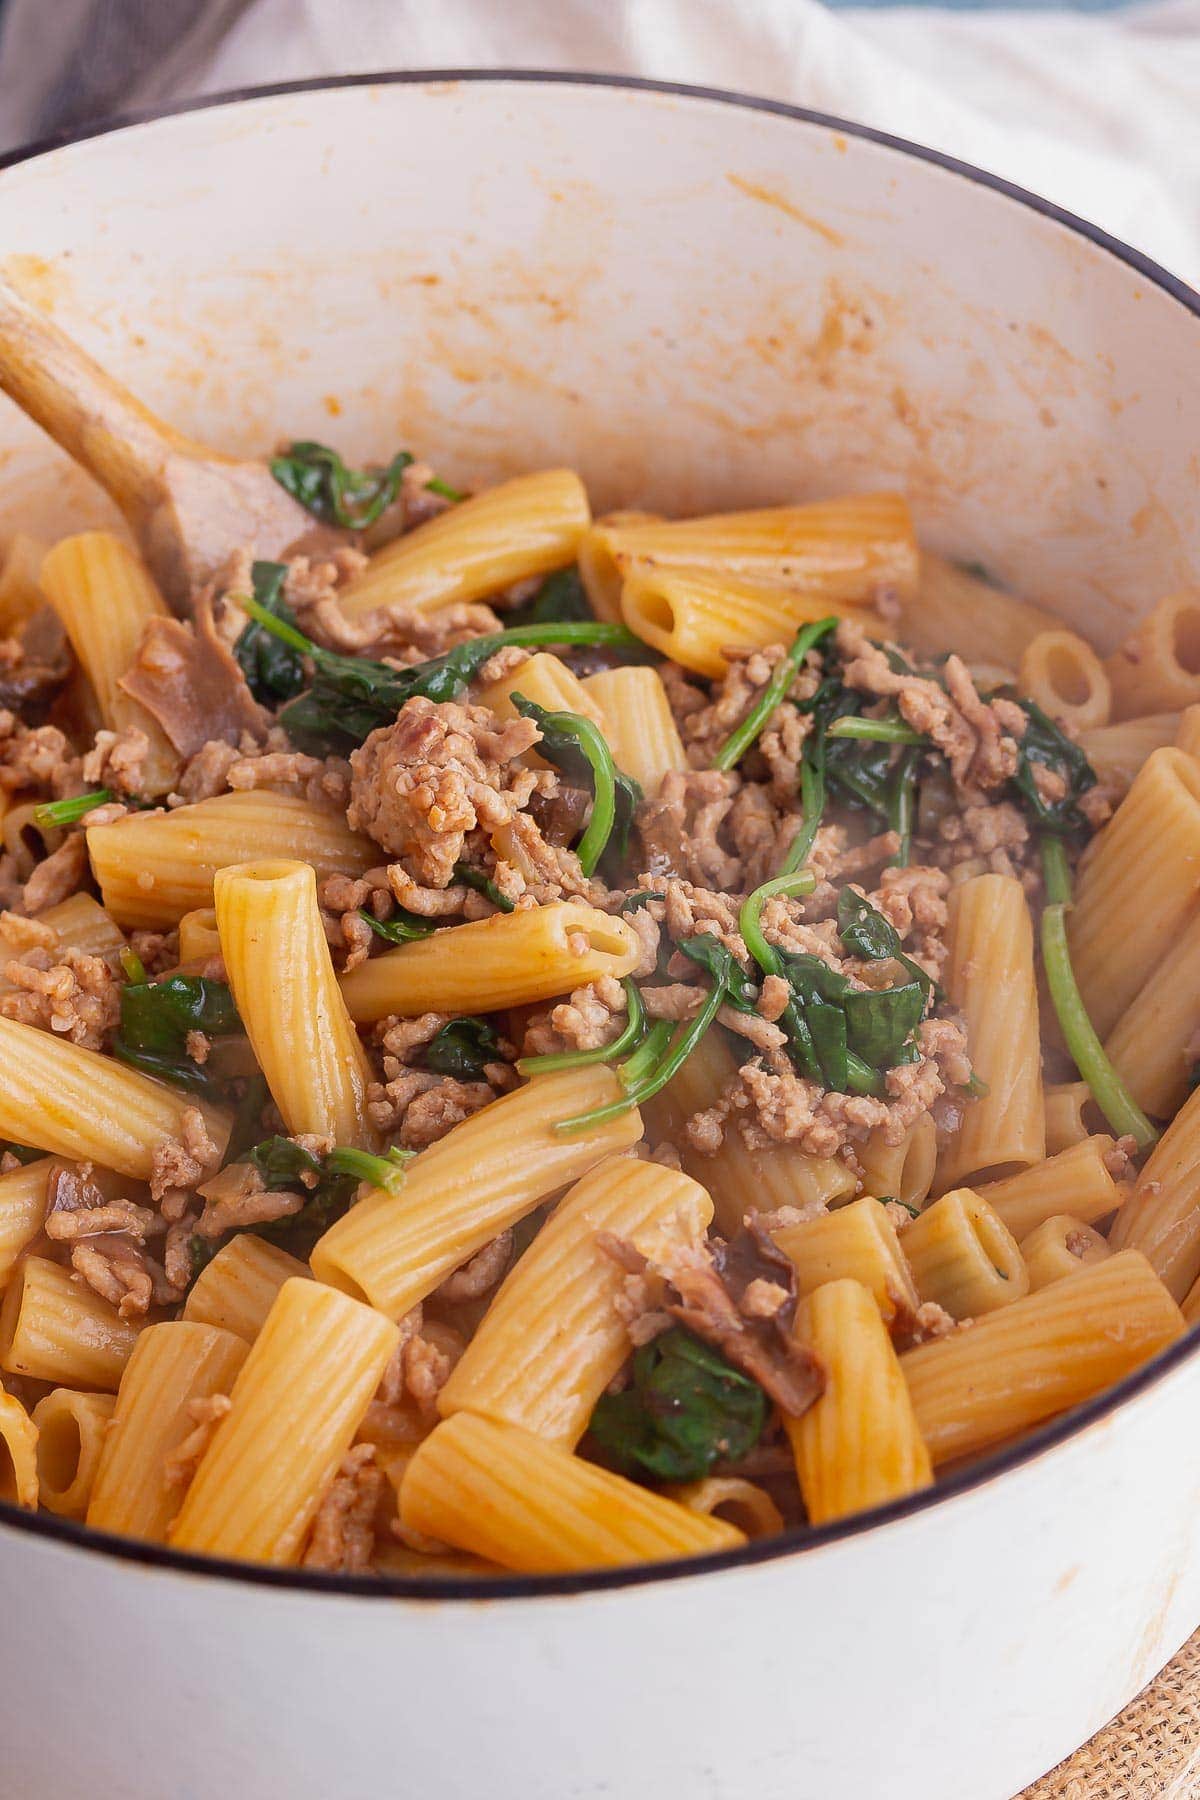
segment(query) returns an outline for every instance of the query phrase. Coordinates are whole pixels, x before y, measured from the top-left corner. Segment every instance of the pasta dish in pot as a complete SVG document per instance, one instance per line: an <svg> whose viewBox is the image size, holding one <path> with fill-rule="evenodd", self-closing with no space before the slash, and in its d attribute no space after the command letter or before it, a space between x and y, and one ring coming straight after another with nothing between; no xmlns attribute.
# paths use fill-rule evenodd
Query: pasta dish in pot
<svg viewBox="0 0 1200 1800"><path fill-rule="evenodd" d="M575 473L537 471L466 497L410 455L361 471L321 444L295 443L272 462L274 477L313 517L312 533L280 562L239 555L175 618L133 548L106 531L9 543L0 585L0 1498L209 1556L359 1572L569 1572L712 1552L887 1505L1112 1386L1200 1321L1200 889L1200 599L1173 594L1108 658L982 571L919 552L905 499L887 492L674 521L632 511L595 519Z"/></svg>

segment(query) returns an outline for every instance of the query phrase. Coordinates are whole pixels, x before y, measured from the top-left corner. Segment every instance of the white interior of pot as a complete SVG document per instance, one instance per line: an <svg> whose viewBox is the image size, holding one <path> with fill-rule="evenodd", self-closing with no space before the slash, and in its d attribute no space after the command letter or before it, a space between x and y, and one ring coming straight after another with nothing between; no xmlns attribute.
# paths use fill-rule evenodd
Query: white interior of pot
<svg viewBox="0 0 1200 1800"><path fill-rule="evenodd" d="M1200 324L1185 305L1106 249L1000 192L888 147L746 105L610 87L494 81L405 83L283 95L164 119L59 150L0 174L0 232L5 268L103 361L174 423L231 451L265 452L283 436L318 436L363 459L410 447L469 485L529 466L571 462L583 470L598 509L622 502L687 512L897 484L909 494L926 542L982 562L1107 644L1158 594L1192 579L1200 553L1193 423L1200 414ZM0 406L0 521L53 535L108 516L102 496L7 405Z"/></svg>

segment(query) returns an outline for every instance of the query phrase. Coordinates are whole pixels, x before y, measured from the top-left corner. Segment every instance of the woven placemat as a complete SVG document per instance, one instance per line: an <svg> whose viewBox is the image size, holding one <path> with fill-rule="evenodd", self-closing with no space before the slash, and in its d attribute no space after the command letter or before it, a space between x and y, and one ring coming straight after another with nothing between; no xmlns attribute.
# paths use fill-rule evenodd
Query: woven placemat
<svg viewBox="0 0 1200 1800"><path fill-rule="evenodd" d="M1019 1796L1016 1800L1200 1800L1200 1635L1199 1631L1155 1681L1142 1691L1121 1714L1094 1736L1086 1745Z"/></svg>

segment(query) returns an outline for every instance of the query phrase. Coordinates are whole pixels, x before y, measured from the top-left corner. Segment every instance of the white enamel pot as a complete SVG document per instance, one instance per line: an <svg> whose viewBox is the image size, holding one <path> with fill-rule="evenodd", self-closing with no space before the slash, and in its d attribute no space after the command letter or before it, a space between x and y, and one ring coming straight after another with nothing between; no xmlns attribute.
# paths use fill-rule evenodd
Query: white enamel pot
<svg viewBox="0 0 1200 1800"><path fill-rule="evenodd" d="M91 349L165 415L214 444L259 453L284 434L332 439L356 459L411 445L467 484L559 461L580 467L597 501L691 511L893 483L908 491L928 543L984 562L1104 642L1200 561L1195 422L1200 416L1200 301L1161 271L1077 221L984 175L852 126L733 96L578 78L443 76L304 87L199 106L11 161L0 176L0 244L11 268ZM569 1580L379 1584L205 1563L0 1508L0 1794L7 1800L331 1800L372 1796L768 1800L1007 1800L1121 1708L1200 1623L1200 1340L1194 1335L1116 1392L928 1495L856 1522L704 1563ZM107 517L101 497L7 406L0 407L0 520L47 532Z"/></svg>

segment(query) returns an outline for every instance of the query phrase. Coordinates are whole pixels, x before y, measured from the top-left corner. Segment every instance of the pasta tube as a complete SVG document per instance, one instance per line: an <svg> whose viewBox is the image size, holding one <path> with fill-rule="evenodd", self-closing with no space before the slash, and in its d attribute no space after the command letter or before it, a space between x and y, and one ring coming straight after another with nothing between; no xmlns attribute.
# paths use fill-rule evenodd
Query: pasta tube
<svg viewBox="0 0 1200 1800"><path fill-rule="evenodd" d="M443 1417L465 1409L513 1424L571 1450L582 1437L597 1401L630 1354L630 1339L615 1304L623 1289L624 1273L597 1245L598 1232L629 1240L651 1258L662 1244L697 1245L712 1217L712 1202L700 1186L680 1171L618 1155L596 1165L575 1184L504 1282L438 1398Z"/></svg>
<svg viewBox="0 0 1200 1800"><path fill-rule="evenodd" d="M1081 732L1079 743L1098 778L1109 789L1123 795L1127 792L1138 772L1154 750L1177 743L1183 715L1177 712L1165 712L1143 716ZM1188 750L1188 745L1180 743L1178 747Z"/></svg>
<svg viewBox="0 0 1200 1800"><path fill-rule="evenodd" d="M606 733L617 766L638 781L647 797L655 796L667 772L687 769L688 761L663 683L656 669L632 665L597 673L584 679L582 686L603 712Z"/></svg>
<svg viewBox="0 0 1200 1800"><path fill-rule="evenodd" d="M177 777L181 760L155 718L118 685L137 654L145 628L153 618L167 616L167 609L145 565L128 545L107 531L89 531L60 540L43 560L40 577L41 588L60 618L77 657L94 689L104 725L116 731L137 727L146 734L150 745L141 780L144 793L157 795L167 792Z"/></svg>
<svg viewBox="0 0 1200 1800"><path fill-rule="evenodd" d="M1079 1274L1082 1270L1108 1258L1113 1253L1106 1239L1085 1222L1060 1213L1044 1221L1022 1242L1021 1249L1028 1271L1031 1291L1036 1291L1057 1281Z"/></svg>
<svg viewBox="0 0 1200 1800"><path fill-rule="evenodd" d="M784 1418L794 1457L798 1480L810 1522L816 1526L895 1501L932 1484L931 1464L896 1355L872 1294L856 1280L842 1279L817 1288L797 1308L794 1335L822 1361L828 1374L825 1391L801 1418Z"/></svg>
<svg viewBox="0 0 1200 1800"><path fill-rule="evenodd" d="M1039 633L1026 647L1021 657L1018 675L1019 689L1056 721L1076 733L1107 725L1112 703L1110 680L1098 656L1088 643L1075 633L1062 628Z"/></svg>
<svg viewBox="0 0 1200 1800"><path fill-rule="evenodd" d="M862 1169L864 1192L878 1198L893 1197L910 1208L919 1208L927 1197L933 1184L937 1154L936 1129L932 1115L924 1113L898 1144L889 1144L881 1127L872 1132L857 1152Z"/></svg>
<svg viewBox="0 0 1200 1800"><path fill-rule="evenodd" d="M252 789L224 794L164 813L136 813L110 824L92 826L86 831L89 857L107 909L122 926L169 930L191 911L212 906L214 880L218 869L256 859L293 858L312 864L319 878L335 873L360 874L380 860L379 846L351 831L342 815L293 796Z"/></svg>
<svg viewBox="0 0 1200 1800"><path fill-rule="evenodd" d="M1044 1090L1047 1157L1052 1157L1080 1142L1092 1134L1094 1127L1088 1115L1097 1113L1088 1084L1083 1081L1047 1084Z"/></svg>
<svg viewBox="0 0 1200 1800"><path fill-rule="evenodd" d="M46 1211L48 1178L52 1163L47 1157L25 1165L0 1176L0 1293L4 1289L22 1253L40 1232Z"/></svg>
<svg viewBox="0 0 1200 1800"><path fill-rule="evenodd" d="M1182 1310L1185 1321L1190 1330L1200 1325L1200 1280L1199 1278L1184 1301Z"/></svg>
<svg viewBox="0 0 1200 1800"><path fill-rule="evenodd" d="M284 1284L233 1385L231 1410L218 1426L169 1534L169 1542L180 1549L276 1564L296 1563L318 1506L334 1476L399 1341L397 1328L379 1313L316 1281L292 1280Z"/></svg>
<svg viewBox="0 0 1200 1800"><path fill-rule="evenodd" d="M211 1326L181 1321L170 1321L149 1326L142 1334L122 1378L110 1430L106 1436L87 1510L87 1522L91 1527L162 1543L180 1506L183 1491L168 1461L197 1426L191 1404L229 1393L245 1359L248 1347L239 1337Z"/></svg>
<svg viewBox="0 0 1200 1800"><path fill-rule="evenodd" d="M38 914L38 925L48 927L55 933L55 949L73 948L114 963L126 940L123 934L103 908L88 894L80 892ZM0 974L0 993L12 992L14 985ZM0 927L0 969L5 957L2 926ZM19 949L11 953L19 957Z"/></svg>
<svg viewBox="0 0 1200 1800"><path fill-rule="evenodd" d="M832 578L823 586L789 587L719 569L664 566L655 560L623 560L622 612L626 625L646 642L686 668L717 680L728 671L727 649L734 646L764 646L790 640L799 628L831 614L858 617L865 625L878 628L877 616L837 595L839 586L857 592L864 586L861 577Z"/></svg>
<svg viewBox="0 0 1200 1800"><path fill-rule="evenodd" d="M183 1320L221 1328L250 1343L257 1336L283 1283L292 1277L303 1278L309 1274L306 1265L277 1246L249 1232L241 1232L230 1239L197 1276L190 1289L182 1313Z"/></svg>
<svg viewBox="0 0 1200 1800"><path fill-rule="evenodd" d="M1102 1220L1120 1207L1127 1191L1116 1180L1107 1165L1115 1146L1111 1136L1099 1133L1087 1137L1026 1170L1004 1180L980 1185L975 1192L986 1201L1019 1243L1048 1218L1067 1212L1090 1225Z"/></svg>
<svg viewBox="0 0 1200 1800"><path fill-rule="evenodd" d="M138 1337L140 1324L132 1320L121 1319L113 1308L87 1288L72 1281L69 1269L44 1257L27 1255L8 1285L0 1309L0 1367L10 1373L67 1386L115 1392Z"/></svg>
<svg viewBox="0 0 1200 1800"><path fill-rule="evenodd" d="M1043 1160L1045 1149L1038 1008L1031 919L1020 882L1011 877L986 873L963 883L952 894L950 948L945 979L948 994L964 1015L972 1065L988 1091L965 1107L962 1127L938 1159L937 1181L943 1191L988 1172L1000 1174Z"/></svg>
<svg viewBox="0 0 1200 1800"><path fill-rule="evenodd" d="M1105 1043L1106 1052L1136 1103L1146 1112L1158 1118L1172 1118L1191 1092L1192 1042L1200 1022L1200 909L1194 912L1114 1026Z"/></svg>
<svg viewBox="0 0 1200 1800"><path fill-rule="evenodd" d="M712 1195L718 1229L728 1237L738 1233L749 1210L773 1211L783 1206L834 1205L854 1194L857 1181L842 1159L809 1156L792 1143L749 1149L733 1121L728 1121L721 1144L712 1154L700 1154L685 1130L687 1119L713 1106L736 1078L738 1062L724 1032L714 1025L664 1090L644 1105L650 1142L668 1140L678 1149L684 1169Z"/></svg>
<svg viewBox="0 0 1200 1800"><path fill-rule="evenodd" d="M901 1360L920 1428L935 1465L972 1455L1029 1430L1121 1380L1178 1338L1184 1329L1183 1315L1142 1255L1129 1251L1113 1256L1068 1281L1054 1283L976 1322L970 1328L908 1351Z"/></svg>
<svg viewBox="0 0 1200 1800"><path fill-rule="evenodd" d="M894 628L896 637L927 656L956 652L969 664L994 664L1016 671L1027 646L1041 633L1057 629L1062 623L1053 613L1008 593L956 563L922 550L916 600L903 606L901 619Z"/></svg>
<svg viewBox="0 0 1200 1800"><path fill-rule="evenodd" d="M605 545L623 571L633 562L750 576L773 585L870 606L882 591L909 597L916 591L917 551L910 513L902 495L883 492L671 521L613 522L595 528L595 543Z"/></svg>
<svg viewBox="0 0 1200 1800"><path fill-rule="evenodd" d="M36 1453L37 1429L19 1401L0 1387L0 1501L35 1511L38 1501L38 1477Z"/></svg>
<svg viewBox="0 0 1200 1800"><path fill-rule="evenodd" d="M229 1116L112 1059L76 1046L39 1029L0 1017L0 1060L5 1072L0 1088L0 1137L76 1160L88 1160L137 1179L149 1180L156 1150L166 1139L180 1136L184 1112L198 1106L215 1146L222 1151L229 1133Z"/></svg>
<svg viewBox="0 0 1200 1800"><path fill-rule="evenodd" d="M640 941L625 920L573 901L514 911L450 927L370 959L341 978L341 992L351 1018L358 1024L372 1023L390 1014L415 1015L433 1008L449 1012L489 1012L551 999L606 975L619 978L631 972L641 956Z"/></svg>
<svg viewBox="0 0 1200 1800"><path fill-rule="evenodd" d="M1200 1090L1196 1090L1176 1116L1141 1170L1132 1194L1119 1213L1109 1238L1115 1248L1141 1251L1174 1298L1181 1302L1200 1273Z"/></svg>
<svg viewBox="0 0 1200 1800"><path fill-rule="evenodd" d="M1073 908L1068 915L1068 933L1075 975L1092 1023L1101 1037L1107 1037L1196 913L1200 902L1200 763L1175 748L1153 751L1108 825L1090 844L1078 868Z"/></svg>
<svg viewBox="0 0 1200 1800"><path fill-rule="evenodd" d="M1185 591L1166 596L1153 607L1106 663L1112 689L1114 718L1120 720L1152 712L1185 707L1200 700L1200 595Z"/></svg>
<svg viewBox="0 0 1200 1800"><path fill-rule="evenodd" d="M708 1477L689 1483L672 1485L664 1490L671 1499L690 1510L712 1516L720 1514L742 1529L750 1540L773 1535L784 1529L784 1521L778 1508L765 1489L745 1479L734 1477Z"/></svg>
<svg viewBox="0 0 1200 1800"><path fill-rule="evenodd" d="M374 1189L322 1236L309 1259L316 1278L365 1300L397 1320L494 1237L609 1154L631 1147L643 1134L636 1107L588 1130L559 1134L553 1124L623 1097L617 1077L603 1064L542 1075L482 1109L423 1151L408 1171L398 1195Z"/></svg>
<svg viewBox="0 0 1200 1800"><path fill-rule="evenodd" d="M570 470L554 469L525 475L489 488L401 536L372 557L366 569L339 592L340 605L352 617L382 606L400 606L426 612L457 603L480 600L518 582L571 564L591 519L587 496L580 478Z"/></svg>
<svg viewBox="0 0 1200 1800"><path fill-rule="evenodd" d="M652 513L628 510L611 513L595 521L584 534L578 546L577 559L579 576L596 617L607 622L619 622L621 618L621 592L623 579L607 534L609 530L618 533L626 527L662 522L660 516Z"/></svg>
<svg viewBox="0 0 1200 1800"><path fill-rule="evenodd" d="M400 1488L400 1517L404 1526L521 1572L561 1573L735 1549L746 1541L743 1533L728 1522L686 1508L513 1426L463 1411L439 1425L415 1452Z"/></svg>
<svg viewBox="0 0 1200 1800"><path fill-rule="evenodd" d="M1185 707L1178 717L1178 726L1173 740L1177 748L1194 757L1200 756L1200 701ZM1161 715L1169 718L1175 715Z"/></svg>
<svg viewBox="0 0 1200 1800"><path fill-rule="evenodd" d="M558 656L541 651L513 668L497 680L482 688L477 697L478 704L490 709L502 718L518 717L518 710L511 698L515 692L546 710L571 712L590 719L608 734L605 716L601 706L573 671Z"/></svg>
<svg viewBox="0 0 1200 1800"><path fill-rule="evenodd" d="M1016 1239L987 1201L967 1188L948 1192L923 1211L904 1233L903 1244L921 1299L935 1302L956 1319L972 1318L1015 1302L1029 1292L1029 1275Z"/></svg>
<svg viewBox="0 0 1200 1800"><path fill-rule="evenodd" d="M209 907L195 909L183 915L179 922L179 955L181 964L203 961L220 954L220 942L215 909Z"/></svg>
<svg viewBox="0 0 1200 1800"><path fill-rule="evenodd" d="M31 1418L38 1431L37 1454L39 1502L53 1513L76 1519L84 1519L105 1440L105 1434L115 1406L115 1397L58 1387L36 1404Z"/></svg>
<svg viewBox="0 0 1200 1800"><path fill-rule="evenodd" d="M890 1325L899 1313L914 1315L921 1301L901 1242L882 1203L865 1196L830 1213L771 1233L775 1243L796 1267L797 1293L804 1296L829 1282L852 1279L871 1293L885 1324Z"/></svg>
<svg viewBox="0 0 1200 1800"><path fill-rule="evenodd" d="M230 984L251 1045L289 1133L325 1135L340 1144L362 1145L371 1139L365 1108L371 1069L338 987L318 905L314 870L306 863L280 860L243 863L217 872L213 896L221 945Z"/></svg>

